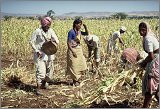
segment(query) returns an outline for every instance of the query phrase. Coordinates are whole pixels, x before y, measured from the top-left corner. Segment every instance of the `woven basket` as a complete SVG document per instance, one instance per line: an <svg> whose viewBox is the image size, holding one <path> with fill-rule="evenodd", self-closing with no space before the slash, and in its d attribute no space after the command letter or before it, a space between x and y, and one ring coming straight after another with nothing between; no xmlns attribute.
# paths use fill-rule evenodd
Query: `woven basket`
<svg viewBox="0 0 160 109"><path fill-rule="evenodd" d="M41 50L46 54L48 55L52 55L56 53L58 48L57 49L57 44L54 42L50 41L46 41L42 46Z"/></svg>

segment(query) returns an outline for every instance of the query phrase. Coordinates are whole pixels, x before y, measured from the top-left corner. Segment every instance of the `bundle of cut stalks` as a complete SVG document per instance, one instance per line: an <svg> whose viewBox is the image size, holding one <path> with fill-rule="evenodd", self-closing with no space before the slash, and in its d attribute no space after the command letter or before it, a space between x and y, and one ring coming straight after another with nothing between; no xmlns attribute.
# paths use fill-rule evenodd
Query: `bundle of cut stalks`
<svg viewBox="0 0 160 109"><path fill-rule="evenodd" d="M133 80L136 76L140 76L138 77L142 78L143 70L144 69L138 68L137 69L135 68L133 69L131 69L127 71L123 70L120 74L121 75L117 75L119 76L115 78L115 79L109 86L102 89L103 93L108 92L112 92L116 90L117 88L121 88L124 83L125 82L129 83L133 82Z"/></svg>
<svg viewBox="0 0 160 109"><path fill-rule="evenodd" d="M106 101L109 105L110 104L109 101L115 102L117 102L115 103L120 102L124 100L121 98L122 97L117 95L122 95L124 98L125 100L125 96L128 96L125 93L121 92L122 87L124 83L129 83L133 82L133 78L138 77L140 77L142 80L143 71L144 70L138 67L134 66L132 69L128 70L124 70L116 76L108 86L103 86L99 88L98 92L94 92L94 94L90 95L92 96L86 98L86 100L84 100L83 104L87 105L93 102L94 101L98 102L102 100L102 99ZM133 97L137 96L142 91L135 91L137 92L132 93ZM130 86L129 88L131 88Z"/></svg>

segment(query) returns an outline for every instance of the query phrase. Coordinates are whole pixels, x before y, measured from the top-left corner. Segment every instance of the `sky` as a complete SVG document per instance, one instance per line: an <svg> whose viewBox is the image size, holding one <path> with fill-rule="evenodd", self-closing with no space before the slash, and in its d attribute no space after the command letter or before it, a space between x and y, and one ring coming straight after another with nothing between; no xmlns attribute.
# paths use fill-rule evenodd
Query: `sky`
<svg viewBox="0 0 160 109"><path fill-rule="evenodd" d="M105 0L101 1L95 0L94 1L90 0L85 1L85 0L64 0L66 1L61 0L57 1L59 0L1 0L1 12L19 14L45 14L48 12L46 11L53 10L55 13L55 15L61 15L65 13L76 12L124 12L143 11L159 11L159 0L113 0Z"/></svg>

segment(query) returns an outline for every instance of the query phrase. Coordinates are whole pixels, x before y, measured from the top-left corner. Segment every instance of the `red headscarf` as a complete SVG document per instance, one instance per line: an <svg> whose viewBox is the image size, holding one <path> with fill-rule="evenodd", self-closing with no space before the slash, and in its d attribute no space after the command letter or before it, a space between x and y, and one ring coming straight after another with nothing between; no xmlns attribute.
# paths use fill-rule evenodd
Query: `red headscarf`
<svg viewBox="0 0 160 109"><path fill-rule="evenodd" d="M41 25L43 26L47 26L51 24L52 20L50 17L45 17L41 19Z"/></svg>

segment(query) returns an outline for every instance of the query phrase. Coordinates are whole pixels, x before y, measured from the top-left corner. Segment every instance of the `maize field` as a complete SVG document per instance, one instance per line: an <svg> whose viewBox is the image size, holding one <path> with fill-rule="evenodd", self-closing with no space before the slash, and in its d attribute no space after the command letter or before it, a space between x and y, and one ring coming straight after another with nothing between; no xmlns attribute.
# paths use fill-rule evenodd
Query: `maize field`
<svg viewBox="0 0 160 109"><path fill-rule="evenodd" d="M1 32L2 36L1 49L2 64L1 77L1 107L6 108L12 107L15 108L72 108L77 107L81 108L102 107L110 108L114 107L125 108L138 108L142 107L143 102L144 98L142 95L142 78L144 71L137 68L133 68L129 70L123 70L119 67L120 65L120 60L119 58L124 48L120 48L120 53L115 56L110 56L106 54L106 50L108 38L114 31L118 31L121 25L126 26L127 30L122 37L127 48L129 47L133 47L142 52L142 37L139 35L138 28L140 22L145 20L150 24L153 32L158 35L158 33L155 29L158 24L159 19L128 19L120 20L114 19L94 20L90 20L84 19L83 23L87 25L88 30L90 34L95 34L100 38L101 44L101 59L99 71L103 74L103 77L97 79L93 78L93 74L88 70L83 76L83 80L79 87L72 86L69 78L66 77L65 74L67 62L66 63L67 51L67 39L68 31L72 28L73 20L53 20L51 27L55 32L58 37L60 42L58 46L58 50L56 54L56 58L54 64L55 69L54 72L54 79L55 83L50 85L50 90L43 90L45 96L38 96L34 94L36 87L35 67L33 61L33 51L29 43L29 40L34 30L40 27L40 20L20 19L12 18L12 19L5 21L1 20ZM130 85L131 77L137 72L137 82L136 86ZM154 97L149 107L154 108L158 107L158 103ZM87 58L88 53L86 44L83 41L82 43L84 55ZM88 62L87 64L89 70L92 63ZM105 62L106 55L107 55L108 60ZM84 30L83 26L81 30Z"/></svg>

